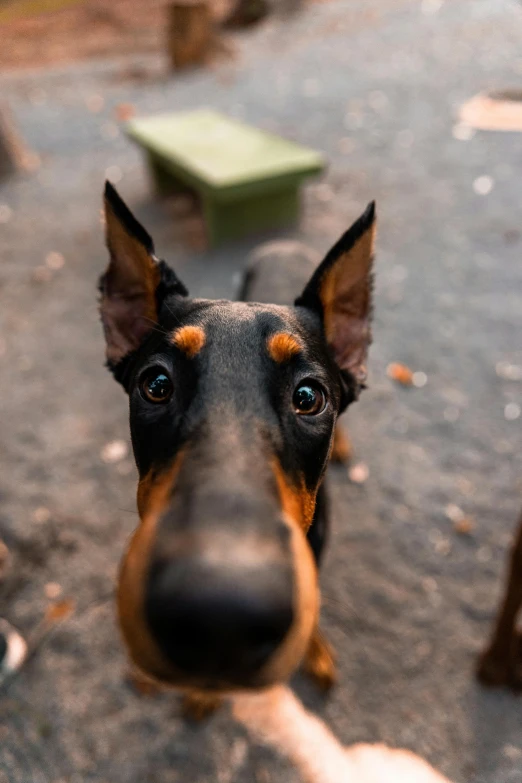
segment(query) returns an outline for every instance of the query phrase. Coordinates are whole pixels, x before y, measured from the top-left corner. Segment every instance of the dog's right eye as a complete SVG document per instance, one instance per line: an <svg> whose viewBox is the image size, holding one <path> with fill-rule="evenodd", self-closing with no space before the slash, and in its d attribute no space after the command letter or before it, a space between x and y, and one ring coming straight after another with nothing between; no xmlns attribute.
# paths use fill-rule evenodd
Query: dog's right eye
<svg viewBox="0 0 522 783"><path fill-rule="evenodd" d="M299 385L294 392L293 401L295 412L300 415L309 416L315 416L323 412L327 403L327 398L325 393L321 387L315 381L308 381Z"/></svg>
<svg viewBox="0 0 522 783"><path fill-rule="evenodd" d="M146 374L140 383L140 387L143 397L149 401L156 404L166 403L171 398L173 391L173 384L169 377L162 371L156 369Z"/></svg>

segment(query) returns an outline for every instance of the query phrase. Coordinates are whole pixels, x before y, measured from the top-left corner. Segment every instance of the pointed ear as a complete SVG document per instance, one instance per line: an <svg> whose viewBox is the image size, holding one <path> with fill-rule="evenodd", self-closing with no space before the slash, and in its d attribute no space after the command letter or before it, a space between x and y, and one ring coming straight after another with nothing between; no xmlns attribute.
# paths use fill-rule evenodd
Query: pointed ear
<svg viewBox="0 0 522 783"><path fill-rule="evenodd" d="M104 202L106 230L106 242L111 258L106 272L100 279L100 312L106 339L106 352L108 365L113 368L127 355L138 348L157 322L161 299L170 294L187 295L187 291L171 269L166 264L155 257L152 238L134 217L111 184L106 181Z"/></svg>
<svg viewBox="0 0 522 783"><path fill-rule="evenodd" d="M371 202L361 216L329 252L312 277L300 298L296 300L295 305L309 308L319 313L322 317L326 339L335 360L341 370L349 372L355 380L359 389L363 386L367 375L366 365L368 349L371 341L372 292L373 284L372 270L375 234L376 230L375 203Z"/></svg>

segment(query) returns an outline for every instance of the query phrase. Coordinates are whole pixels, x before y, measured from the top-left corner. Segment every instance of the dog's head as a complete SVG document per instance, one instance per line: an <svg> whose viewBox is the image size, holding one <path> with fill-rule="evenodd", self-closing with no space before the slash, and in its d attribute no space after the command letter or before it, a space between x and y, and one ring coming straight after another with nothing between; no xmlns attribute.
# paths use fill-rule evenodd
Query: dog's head
<svg viewBox="0 0 522 783"><path fill-rule="evenodd" d="M184 285L165 263L156 259L152 241L108 183L105 196L106 226L110 263L100 283L102 319L106 335L108 365L129 396L132 443L139 472L138 503L140 522L122 562L118 589L119 619L132 659L145 672L163 682L182 687L218 690L264 686L287 679L300 663L317 619L319 600L317 569L306 535L313 518L316 497L328 460L336 418L364 387L370 331L374 213L373 204L330 251L292 307L190 298Z"/></svg>

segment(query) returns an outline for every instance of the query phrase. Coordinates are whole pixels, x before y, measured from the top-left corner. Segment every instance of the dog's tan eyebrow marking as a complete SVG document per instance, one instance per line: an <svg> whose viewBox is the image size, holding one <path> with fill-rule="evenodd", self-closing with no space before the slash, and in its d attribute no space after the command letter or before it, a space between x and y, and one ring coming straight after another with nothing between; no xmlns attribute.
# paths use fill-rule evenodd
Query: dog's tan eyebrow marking
<svg viewBox="0 0 522 783"><path fill-rule="evenodd" d="M201 350L205 344L206 340L206 336L202 327L189 325L178 328L172 335L171 342L189 358L195 357Z"/></svg>
<svg viewBox="0 0 522 783"><path fill-rule="evenodd" d="M282 363L287 362L302 351L302 347L298 339L291 334L284 332L277 332L268 338L267 345L269 356L277 363Z"/></svg>

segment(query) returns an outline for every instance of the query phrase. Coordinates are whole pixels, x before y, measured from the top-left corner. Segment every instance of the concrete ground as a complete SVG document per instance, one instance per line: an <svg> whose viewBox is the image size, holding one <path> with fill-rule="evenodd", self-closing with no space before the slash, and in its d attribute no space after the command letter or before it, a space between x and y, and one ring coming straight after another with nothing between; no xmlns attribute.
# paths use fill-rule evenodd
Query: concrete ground
<svg viewBox="0 0 522 783"><path fill-rule="evenodd" d="M522 702L508 692L485 692L473 679L474 660L489 634L521 495L521 382L507 379L505 364L522 366L521 135L465 132L455 126L459 105L480 90L521 86L522 7L513 0L342 0L314 5L292 22L275 21L240 37L236 59L212 69L164 80L157 60L99 62L52 70L1 75L0 88L28 145L42 157L39 170L0 185L0 388L2 447L0 453L0 529L15 558L12 575L0 594L0 611L30 635L57 589L77 603L73 616L46 640L0 700L0 781L56 781L110 783L298 783L295 771L268 750L251 746L225 710L201 728L185 724L173 695L146 699L135 693L124 680L125 661L110 597L120 554L135 523L135 475L130 455L108 464L99 455L108 442L128 439L125 396L104 369L102 337L96 310L96 280L106 261L99 216L103 179L111 176L193 293L202 296L231 296L251 242L212 252L195 252L183 244L169 208L154 201L140 155L120 134L114 107L128 101L145 113L210 105L323 150L332 163L326 178L308 189L300 236L325 251L372 197L377 199L380 214L375 332L370 388L348 416L357 456L369 466L370 477L362 486L350 483L344 470L331 471L335 532L323 575L325 629L339 652L340 684L329 699L322 701L309 684L297 682L298 691L346 743L380 740L420 752L457 783L519 783L522 778ZM405 390L386 378L386 366L398 360L427 375L425 387ZM470 536L457 535L453 522L460 510L474 521Z"/></svg>

